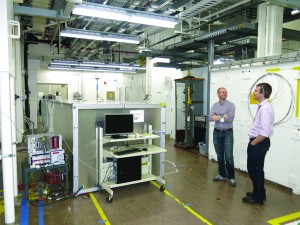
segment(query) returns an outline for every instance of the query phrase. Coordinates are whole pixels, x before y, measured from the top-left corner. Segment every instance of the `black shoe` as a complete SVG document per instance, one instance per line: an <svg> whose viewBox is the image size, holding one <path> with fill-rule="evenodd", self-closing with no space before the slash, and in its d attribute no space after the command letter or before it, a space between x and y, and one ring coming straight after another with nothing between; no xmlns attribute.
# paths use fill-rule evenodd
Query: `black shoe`
<svg viewBox="0 0 300 225"><path fill-rule="evenodd" d="M247 197L254 198L253 192L247 192L246 195ZM264 195L263 198L263 200L266 200L266 195Z"/></svg>
<svg viewBox="0 0 300 225"><path fill-rule="evenodd" d="M229 179L228 182L229 185L233 187L236 187L236 183L235 179Z"/></svg>
<svg viewBox="0 0 300 225"><path fill-rule="evenodd" d="M263 205L263 201L259 201L251 197L243 197L242 200L242 202L249 204L254 204Z"/></svg>

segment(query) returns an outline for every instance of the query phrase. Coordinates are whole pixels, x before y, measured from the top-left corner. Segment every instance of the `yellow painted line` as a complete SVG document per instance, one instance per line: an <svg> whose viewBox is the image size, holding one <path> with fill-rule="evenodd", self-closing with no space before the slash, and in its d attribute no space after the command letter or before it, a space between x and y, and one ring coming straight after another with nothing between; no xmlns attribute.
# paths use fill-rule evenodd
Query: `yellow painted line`
<svg viewBox="0 0 300 225"><path fill-rule="evenodd" d="M197 213L190 207L188 206L173 195L169 192L166 190L164 190L164 193L168 196L174 200L179 204L181 205L192 214L203 222L209 225L213 225L213 224ZM160 186L156 183L152 181L150 182L159 189L160 189Z"/></svg>
<svg viewBox="0 0 300 225"><path fill-rule="evenodd" d="M266 72L279 72L280 70L280 68L270 68L266 69Z"/></svg>
<svg viewBox="0 0 300 225"><path fill-rule="evenodd" d="M298 118L299 116L299 110L300 98L299 94L300 96L300 80L298 79L297 83L297 87L296 102L296 106L295 106L296 108L295 113L295 117ZM297 67L293 67L293 70L298 70L300 73L300 66L295 66Z"/></svg>
<svg viewBox="0 0 300 225"><path fill-rule="evenodd" d="M280 225L281 223L285 223L289 221L291 221L298 218L300 219L300 212L295 212L297 213L294 213L284 216L270 220L267 222L270 223L272 225Z"/></svg>
<svg viewBox="0 0 300 225"><path fill-rule="evenodd" d="M4 211L4 200L0 201L0 213L1 215Z"/></svg>
<svg viewBox="0 0 300 225"><path fill-rule="evenodd" d="M294 69L292 70L296 70L300 71L300 66L297 66L292 68Z"/></svg>
<svg viewBox="0 0 300 225"><path fill-rule="evenodd" d="M98 202L93 194L94 193L89 193L89 195L93 202L100 216L104 222L104 224L109 225L111 225L109 221L104 212L100 206Z"/></svg>
<svg viewBox="0 0 300 225"><path fill-rule="evenodd" d="M4 200L0 200L0 214L1 214L5 211L4 206ZM3 199L4 197L5 196L0 196L0 199ZM2 191L4 190L0 189L0 193L4 192ZM19 195L18 196L18 197L23 195L21 194Z"/></svg>
<svg viewBox="0 0 300 225"><path fill-rule="evenodd" d="M299 117L299 113L300 97L300 79L298 79L297 82L296 100L295 111L295 118L298 118Z"/></svg>

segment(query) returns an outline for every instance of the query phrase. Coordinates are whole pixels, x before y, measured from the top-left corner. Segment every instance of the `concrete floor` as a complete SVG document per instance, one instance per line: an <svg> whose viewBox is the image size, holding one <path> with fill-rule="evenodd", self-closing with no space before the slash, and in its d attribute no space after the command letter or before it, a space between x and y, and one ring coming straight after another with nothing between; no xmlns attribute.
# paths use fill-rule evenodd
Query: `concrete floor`
<svg viewBox="0 0 300 225"><path fill-rule="evenodd" d="M128 186L114 188L114 199L112 203L107 203L105 199L109 195L104 191L78 196L74 198L62 201L44 201L45 206L40 209L36 206L38 201L33 201L29 206L29 225L41 224L39 214L45 225L90 225L101 224L124 225L195 225L203 224L226 225L253 225L276 224L270 220L296 212L300 213L300 196L294 195L290 189L266 181L267 199L263 206L244 204L241 199L247 191L251 191L251 183L247 173L236 170L237 187L233 188L225 182L216 183L211 180L217 174L217 163L210 161L206 158L190 152L173 148L174 141L169 140L166 145L167 151L166 156L165 169L166 191L162 192L151 182L137 184ZM26 224L20 222L22 206L18 205L16 209L16 224ZM4 224L4 214L0 214L0 224ZM286 222L277 224L288 224Z"/></svg>

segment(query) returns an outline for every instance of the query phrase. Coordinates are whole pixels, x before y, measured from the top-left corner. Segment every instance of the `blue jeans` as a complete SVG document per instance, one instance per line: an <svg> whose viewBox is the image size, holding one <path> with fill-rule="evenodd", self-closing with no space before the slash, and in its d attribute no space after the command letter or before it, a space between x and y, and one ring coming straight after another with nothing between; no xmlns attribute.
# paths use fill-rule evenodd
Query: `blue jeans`
<svg viewBox="0 0 300 225"><path fill-rule="evenodd" d="M213 136L213 140L214 146L217 156L219 168L218 167L219 175L220 175L225 178L227 177L229 179L234 179L235 177L234 168L233 147L233 131L232 129L223 131L221 131L214 129Z"/></svg>
<svg viewBox="0 0 300 225"><path fill-rule="evenodd" d="M255 145L251 145L250 142L254 139L250 139L247 150L247 170L253 185L253 195L255 199L262 202L266 195L265 191L264 180L264 163L265 157L267 152L270 147L270 140L271 139L267 138L261 142Z"/></svg>

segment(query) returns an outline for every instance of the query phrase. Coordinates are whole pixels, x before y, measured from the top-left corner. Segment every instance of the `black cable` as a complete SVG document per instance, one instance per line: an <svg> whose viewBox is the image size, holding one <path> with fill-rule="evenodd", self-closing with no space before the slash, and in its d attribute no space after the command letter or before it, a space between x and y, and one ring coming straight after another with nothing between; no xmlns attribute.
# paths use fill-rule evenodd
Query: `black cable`
<svg viewBox="0 0 300 225"><path fill-rule="evenodd" d="M70 197L71 196L67 197L63 197L59 199L54 199L57 200L52 202L46 203L43 202L43 204L40 206L45 206L51 205L59 202L65 200L72 198L73 198L75 197ZM41 201L39 200L29 200L29 204L36 207L41 207L39 206L41 205L37 204L33 203L36 201ZM50 198L49 200L51 200Z"/></svg>
<svg viewBox="0 0 300 225"><path fill-rule="evenodd" d="M109 170L113 165L113 161L108 167L106 171L105 175L100 185L99 186L101 187L103 183L104 182Z"/></svg>

